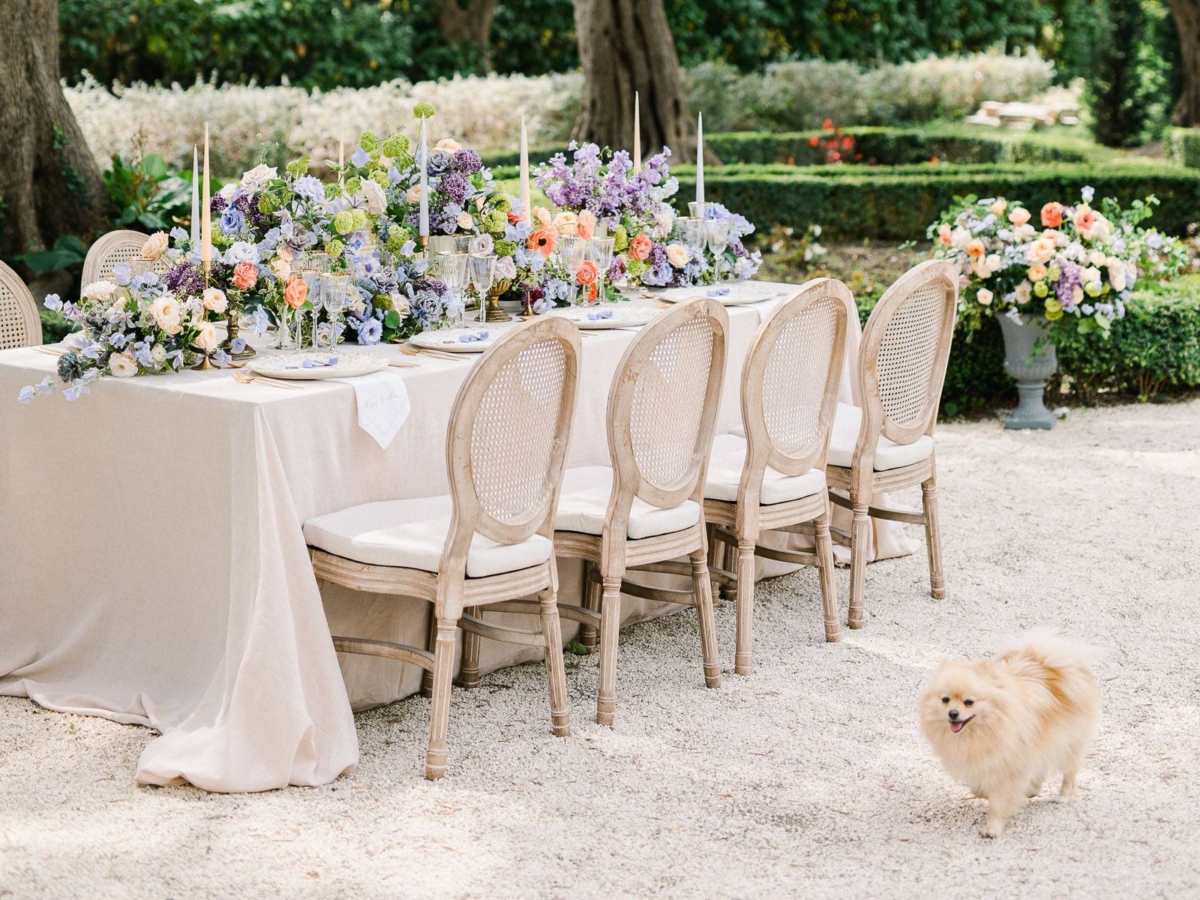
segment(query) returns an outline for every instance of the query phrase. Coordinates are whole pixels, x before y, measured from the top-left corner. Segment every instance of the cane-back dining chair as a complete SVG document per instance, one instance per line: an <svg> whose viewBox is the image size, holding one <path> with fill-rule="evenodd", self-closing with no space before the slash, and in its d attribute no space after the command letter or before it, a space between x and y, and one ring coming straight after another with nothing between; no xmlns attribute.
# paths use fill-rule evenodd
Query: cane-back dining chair
<svg viewBox="0 0 1200 900"><path fill-rule="evenodd" d="M120 230L104 234L90 247L85 258L82 275L82 284L85 286L101 280L112 280L115 265L122 263L128 263L135 266L140 264L144 269L162 274L169 270L171 261L165 254L153 261L142 258L142 250L149 236L140 232L129 230Z"/></svg>
<svg viewBox="0 0 1200 900"><path fill-rule="evenodd" d="M932 259L915 266L889 287L874 309L864 330L857 366L862 407L838 404L827 460L826 474L834 504L853 510L851 538L851 587L848 624L853 629L864 625L865 568L870 536L870 517L925 526L932 598L941 599L945 594L937 507L934 432L956 317L958 276L951 262ZM884 508L873 505L878 495L920 484L922 489L923 511Z"/></svg>
<svg viewBox="0 0 1200 900"><path fill-rule="evenodd" d="M735 673L748 676L752 666L752 630L756 555L818 566L826 641L841 640L824 468L841 379L848 319L855 314L852 295L843 283L826 277L806 282L795 296L775 308L760 327L748 353L742 372L741 400L744 437L735 433L716 437L709 462L705 490L705 517L717 543L736 546L736 572L713 570L713 580L736 593ZM763 531L783 531L804 534L814 538L814 552L780 551L756 545Z"/></svg>
<svg viewBox="0 0 1200 900"><path fill-rule="evenodd" d="M698 609L704 678L707 687L719 687L720 672L703 510L703 486L725 367L728 315L715 300L703 298L681 303L643 328L620 362L607 400L607 434L611 465L568 469L556 517L555 548L558 555L586 560L585 609L563 606L560 610L600 631L599 685L596 720L611 726L615 711L618 636L621 619L621 592L660 600L653 590L622 582L628 570L686 572L694 588L687 601ZM687 564L668 563L685 555Z"/></svg>
<svg viewBox="0 0 1200 900"><path fill-rule="evenodd" d="M0 260L0 350L39 345L43 339L41 321L37 305L30 291L13 269Z"/></svg>
<svg viewBox="0 0 1200 900"><path fill-rule="evenodd" d="M362 637L333 637L339 652L378 656L413 664L432 673L431 723L424 775L431 780L442 777L446 767L449 709L457 630L495 640L543 647L549 685L552 731L560 737L569 734L569 712L557 600L558 583L553 544L554 516L575 402L579 359L579 331L563 318L547 316L512 330L482 356L460 389L451 412L447 434L448 496L370 503L311 519L303 527L317 577L361 591L417 597L433 603L435 639L430 650ZM539 600L503 604L506 611L539 615L540 632L495 626L463 613L465 608L484 608L535 595Z"/></svg>

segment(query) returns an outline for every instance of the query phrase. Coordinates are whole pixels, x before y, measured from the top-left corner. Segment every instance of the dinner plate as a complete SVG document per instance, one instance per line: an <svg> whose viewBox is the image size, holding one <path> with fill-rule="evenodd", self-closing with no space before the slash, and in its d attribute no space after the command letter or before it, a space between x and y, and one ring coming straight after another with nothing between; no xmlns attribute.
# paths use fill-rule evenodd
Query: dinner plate
<svg viewBox="0 0 1200 900"><path fill-rule="evenodd" d="M579 307L553 310L547 314L565 318L574 323L581 329L613 329L639 327L646 325L660 313L658 309L648 306L603 306L601 307Z"/></svg>
<svg viewBox="0 0 1200 900"><path fill-rule="evenodd" d="M785 284L770 282L742 281L744 282L728 282L717 285L700 285L693 287L670 288L661 292L657 297L668 302L679 302L700 297L711 297L726 306L733 306L756 303L779 298L787 293L790 286Z"/></svg>
<svg viewBox="0 0 1200 900"><path fill-rule="evenodd" d="M256 374L275 378L297 380L319 380L355 377L371 374L388 368L387 357L371 354L336 351L331 353L277 354L257 357L245 365ZM332 365L328 364L330 360L337 360Z"/></svg>
<svg viewBox="0 0 1200 900"><path fill-rule="evenodd" d="M501 327L492 324L484 328L478 327L449 328L420 332L408 340L410 344L419 348L459 353L481 353L490 348L511 326Z"/></svg>

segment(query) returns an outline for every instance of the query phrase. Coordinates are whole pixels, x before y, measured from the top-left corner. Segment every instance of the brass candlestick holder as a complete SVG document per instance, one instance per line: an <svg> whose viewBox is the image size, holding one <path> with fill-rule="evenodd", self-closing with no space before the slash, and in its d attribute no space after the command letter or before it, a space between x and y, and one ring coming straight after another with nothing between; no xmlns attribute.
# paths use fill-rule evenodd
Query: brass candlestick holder
<svg viewBox="0 0 1200 900"><path fill-rule="evenodd" d="M522 316L527 318L535 315L532 305L531 291L527 288L523 293L523 301Z"/></svg>
<svg viewBox="0 0 1200 900"><path fill-rule="evenodd" d="M234 353L232 349L234 341L238 339L240 330L239 322L240 316L240 309L235 311L234 305L230 304L226 317L227 329L227 337L220 347L232 358L238 360L248 359L256 355L256 350L247 343L240 352Z"/></svg>
<svg viewBox="0 0 1200 900"><path fill-rule="evenodd" d="M487 295L484 313L484 321L488 323L511 321L513 317L500 307L500 297L509 289L511 282L503 281L494 285ZM526 298L528 303L528 292L526 292Z"/></svg>
<svg viewBox="0 0 1200 900"><path fill-rule="evenodd" d="M208 352L202 350L200 362L192 367L195 371L209 371L216 368L209 358ZM209 285L209 280L211 268L211 259L202 259L202 267L204 275L205 290ZM204 314L206 313L202 313L202 322ZM201 306L202 311L205 308Z"/></svg>

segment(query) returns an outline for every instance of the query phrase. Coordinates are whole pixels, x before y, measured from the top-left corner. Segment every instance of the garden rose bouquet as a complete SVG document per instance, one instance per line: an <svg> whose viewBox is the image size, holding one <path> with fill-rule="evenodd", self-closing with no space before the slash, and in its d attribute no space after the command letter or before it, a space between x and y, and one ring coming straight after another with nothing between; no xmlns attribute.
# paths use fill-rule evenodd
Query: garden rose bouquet
<svg viewBox="0 0 1200 900"><path fill-rule="evenodd" d="M983 315L1004 314L1020 322L1023 315L1042 316L1051 323L1070 318L1082 334L1097 329L1107 333L1115 319L1123 318L1131 290L1143 274L1175 275L1185 262L1181 243L1140 225L1158 201L1153 196L1123 211L1115 200L1104 199L1099 210L1093 207L1094 190L1084 187L1078 204L1047 203L1035 214L1019 203L1000 198L964 198L929 229L936 257L952 260L960 268L960 313L970 328L977 328Z"/></svg>
<svg viewBox="0 0 1200 900"><path fill-rule="evenodd" d="M181 370L203 353L220 353L214 324L205 320L207 311L224 310L227 300L218 288L210 288L197 297L182 298L168 288L165 279L152 271L133 276L129 264L119 264L114 274L115 282L101 281L85 286L78 303L62 302L58 295L48 295L44 304L81 328L67 339L70 349L58 359L57 374L67 400L74 400L90 391L90 385L101 376L127 377ZM57 385L50 376L38 384L21 389L19 402L30 402L34 396L53 391Z"/></svg>

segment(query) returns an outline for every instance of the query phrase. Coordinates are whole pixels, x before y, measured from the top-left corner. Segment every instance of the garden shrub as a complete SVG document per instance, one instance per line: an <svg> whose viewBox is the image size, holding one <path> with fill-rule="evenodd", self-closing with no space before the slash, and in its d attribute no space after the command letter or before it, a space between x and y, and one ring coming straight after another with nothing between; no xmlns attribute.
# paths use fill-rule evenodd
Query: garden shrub
<svg viewBox="0 0 1200 900"><path fill-rule="evenodd" d="M1200 129L1184 128L1170 128L1165 136L1164 142L1168 157L1189 168L1200 168Z"/></svg>

